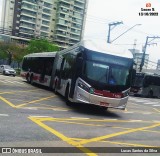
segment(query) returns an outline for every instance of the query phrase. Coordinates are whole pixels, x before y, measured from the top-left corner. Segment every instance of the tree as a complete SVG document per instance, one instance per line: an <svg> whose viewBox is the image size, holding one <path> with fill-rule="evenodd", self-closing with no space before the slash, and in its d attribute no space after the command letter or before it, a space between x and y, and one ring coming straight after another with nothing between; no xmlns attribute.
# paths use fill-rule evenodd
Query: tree
<svg viewBox="0 0 160 156"><path fill-rule="evenodd" d="M13 59L14 61L18 62L18 64L21 62L25 54L26 55L27 53L26 48L23 47L19 45L13 44L15 43L10 43L0 42L0 59L7 59L8 61L9 66L12 62Z"/></svg>
<svg viewBox="0 0 160 156"><path fill-rule="evenodd" d="M8 55L6 51L8 46L5 44L3 43L5 42L0 42L0 59L5 59L9 56Z"/></svg>
<svg viewBox="0 0 160 156"><path fill-rule="evenodd" d="M27 46L27 51L30 53L44 52L48 52L59 51L59 47L57 45L53 44L48 41L44 39L34 39L36 40L31 40L29 43L28 48Z"/></svg>

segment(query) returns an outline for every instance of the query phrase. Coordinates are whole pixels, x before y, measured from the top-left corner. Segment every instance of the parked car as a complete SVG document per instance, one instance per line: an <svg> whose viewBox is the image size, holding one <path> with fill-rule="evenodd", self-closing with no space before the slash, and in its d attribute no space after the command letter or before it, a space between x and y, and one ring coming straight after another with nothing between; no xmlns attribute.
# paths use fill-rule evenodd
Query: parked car
<svg viewBox="0 0 160 156"><path fill-rule="evenodd" d="M0 65L0 73L2 73L4 75L11 75L16 76L16 71L12 68L10 67L12 66L6 65Z"/></svg>

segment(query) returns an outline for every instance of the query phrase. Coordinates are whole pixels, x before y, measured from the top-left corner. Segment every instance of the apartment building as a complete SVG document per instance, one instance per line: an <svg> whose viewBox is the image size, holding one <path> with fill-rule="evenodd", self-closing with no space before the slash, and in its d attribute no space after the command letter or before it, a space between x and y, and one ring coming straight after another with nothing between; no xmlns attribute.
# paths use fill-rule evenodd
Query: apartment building
<svg viewBox="0 0 160 156"><path fill-rule="evenodd" d="M88 0L3 0L2 20L1 29L9 32L13 36L30 39L35 37L38 38L46 38L57 43L59 45L64 48L73 45L81 40L83 36L86 16L86 12L88 3Z"/></svg>
<svg viewBox="0 0 160 156"><path fill-rule="evenodd" d="M129 49L132 53L133 54L134 62L135 63L134 68L138 71L139 71L140 65L142 60L143 54L140 50L136 49ZM149 54L145 54L145 57L143 69L147 69L148 68L149 58Z"/></svg>

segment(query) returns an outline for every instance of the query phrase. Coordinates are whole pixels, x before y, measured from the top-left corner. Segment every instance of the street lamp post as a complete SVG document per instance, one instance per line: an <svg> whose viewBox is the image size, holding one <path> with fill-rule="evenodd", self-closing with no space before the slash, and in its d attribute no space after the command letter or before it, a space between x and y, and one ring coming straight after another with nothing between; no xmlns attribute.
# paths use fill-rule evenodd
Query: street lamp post
<svg viewBox="0 0 160 156"><path fill-rule="evenodd" d="M135 25L128 29L120 35L110 42L111 43L118 39L119 38L126 33L132 29L137 26L140 26L142 24L135 24Z"/></svg>

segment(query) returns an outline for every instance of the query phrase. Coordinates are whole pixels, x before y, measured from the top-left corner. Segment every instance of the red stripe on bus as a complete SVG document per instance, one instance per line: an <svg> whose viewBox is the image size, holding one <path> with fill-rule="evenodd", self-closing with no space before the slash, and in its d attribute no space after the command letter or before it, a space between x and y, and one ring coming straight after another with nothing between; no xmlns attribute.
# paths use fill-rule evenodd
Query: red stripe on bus
<svg viewBox="0 0 160 156"><path fill-rule="evenodd" d="M113 93L105 91L96 90L95 89L94 94L101 96L113 98L122 98L123 96L123 94L121 93Z"/></svg>

